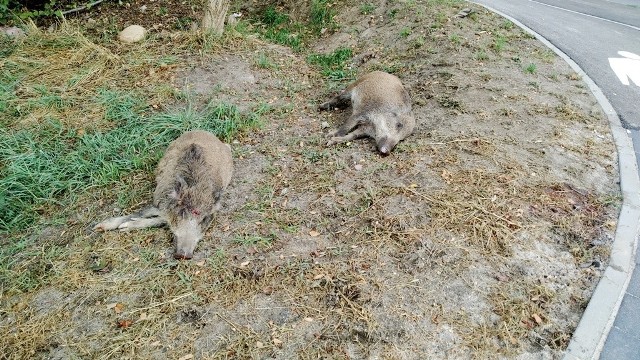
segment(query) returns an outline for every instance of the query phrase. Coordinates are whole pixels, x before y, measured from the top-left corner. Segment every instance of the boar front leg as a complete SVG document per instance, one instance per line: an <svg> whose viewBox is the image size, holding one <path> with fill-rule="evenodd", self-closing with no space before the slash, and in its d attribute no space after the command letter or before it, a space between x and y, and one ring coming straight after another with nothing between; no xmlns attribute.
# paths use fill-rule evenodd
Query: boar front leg
<svg viewBox="0 0 640 360"><path fill-rule="evenodd" d="M330 138L337 137L342 137L353 131L357 130L356 127L361 127L367 125L367 117L360 115L353 115L346 120L342 125L333 131L329 132L326 136Z"/></svg>
<svg viewBox="0 0 640 360"><path fill-rule="evenodd" d="M330 146L336 144L350 141L360 137L367 136L371 136L365 124L357 127L347 134L343 136L340 136L340 131L335 132L337 136L332 136L328 142L327 141L327 146Z"/></svg>

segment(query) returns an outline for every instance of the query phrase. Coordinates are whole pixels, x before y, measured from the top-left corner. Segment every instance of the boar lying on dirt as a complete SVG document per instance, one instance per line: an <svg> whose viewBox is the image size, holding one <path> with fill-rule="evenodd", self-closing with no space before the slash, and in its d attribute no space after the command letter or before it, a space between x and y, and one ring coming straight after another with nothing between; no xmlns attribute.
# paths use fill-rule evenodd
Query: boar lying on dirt
<svg viewBox="0 0 640 360"><path fill-rule="evenodd" d="M374 138L378 149L384 155L388 155L398 142L411 134L415 127L415 120L411 110L411 99L401 82L396 76L380 71L374 71L362 77L350 85L335 98L319 106L319 110L330 110L347 106L351 103L353 111L349 119L337 129L329 134L330 139L327 146L352 140L356 138L367 136Z"/></svg>
<svg viewBox="0 0 640 360"><path fill-rule="evenodd" d="M192 131L185 133L171 143L157 167L155 192L152 206L132 215L110 218L96 225L94 229L98 231L105 231L117 229L126 230L160 226L168 224L175 238L176 250L174 255L175 259L191 259L195 248L211 221L214 211L219 209L219 201L222 193L231 181L233 166L230 147L222 142L214 135L205 131Z"/></svg>

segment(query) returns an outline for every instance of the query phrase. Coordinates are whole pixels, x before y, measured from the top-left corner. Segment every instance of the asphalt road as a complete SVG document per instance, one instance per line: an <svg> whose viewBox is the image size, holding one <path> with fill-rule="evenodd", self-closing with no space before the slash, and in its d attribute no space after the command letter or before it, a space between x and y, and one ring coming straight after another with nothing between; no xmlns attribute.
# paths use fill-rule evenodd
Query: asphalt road
<svg viewBox="0 0 640 360"><path fill-rule="evenodd" d="M475 0L474 2L487 6L509 15L543 36L566 54L582 68L601 89L618 114L624 127L628 129L640 130L640 0ZM609 58L614 58L613 62L619 74L612 69ZM630 84L624 86L623 79Z"/></svg>

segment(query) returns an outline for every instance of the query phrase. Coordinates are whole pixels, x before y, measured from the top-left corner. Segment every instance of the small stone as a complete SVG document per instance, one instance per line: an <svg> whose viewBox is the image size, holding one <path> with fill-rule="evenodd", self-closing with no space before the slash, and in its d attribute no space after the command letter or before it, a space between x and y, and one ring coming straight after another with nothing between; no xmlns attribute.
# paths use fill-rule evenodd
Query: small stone
<svg viewBox="0 0 640 360"><path fill-rule="evenodd" d="M457 17L462 18L466 17L474 12L474 10L470 8L464 8L456 15Z"/></svg>
<svg viewBox="0 0 640 360"><path fill-rule="evenodd" d="M133 43L141 40L144 38L146 31L142 26L136 25L131 25L121 31L118 37L120 41L127 43Z"/></svg>
<svg viewBox="0 0 640 360"><path fill-rule="evenodd" d="M6 35L10 37L18 38L23 37L25 36L25 32L21 29L17 27L13 26L14 27L0 27L0 33L4 33Z"/></svg>
<svg viewBox="0 0 640 360"><path fill-rule="evenodd" d="M327 121L323 121L321 124L321 129L324 129L329 127L329 123Z"/></svg>
<svg viewBox="0 0 640 360"><path fill-rule="evenodd" d="M361 171L363 169L363 165L361 164L356 164L354 167L356 171Z"/></svg>

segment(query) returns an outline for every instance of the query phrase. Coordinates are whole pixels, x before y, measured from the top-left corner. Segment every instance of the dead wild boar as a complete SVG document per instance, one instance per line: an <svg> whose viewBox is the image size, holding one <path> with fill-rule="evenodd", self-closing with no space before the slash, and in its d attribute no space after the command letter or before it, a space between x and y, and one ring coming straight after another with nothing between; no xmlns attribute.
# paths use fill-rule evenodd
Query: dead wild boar
<svg viewBox="0 0 640 360"><path fill-rule="evenodd" d="M328 146L367 136L375 139L377 147L381 154L388 155L398 142L410 135L415 127L415 119L411 110L411 99L401 82L396 76L380 71L374 71L360 78L350 85L337 96L329 101L319 105L319 110L329 110L346 107L351 103L352 109L352 115L337 129L329 133Z"/></svg>
<svg viewBox="0 0 640 360"><path fill-rule="evenodd" d="M218 209L221 196L231 179L233 167L230 147L222 142L214 135L205 131L191 131L183 134L170 144L165 154L158 164L156 172L156 186L153 199L153 205L135 214L107 219L94 227L96 231L127 230L162 226L168 224L174 236L176 249L174 255L175 259L191 259L195 248L212 220L213 214Z"/></svg>

